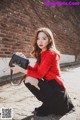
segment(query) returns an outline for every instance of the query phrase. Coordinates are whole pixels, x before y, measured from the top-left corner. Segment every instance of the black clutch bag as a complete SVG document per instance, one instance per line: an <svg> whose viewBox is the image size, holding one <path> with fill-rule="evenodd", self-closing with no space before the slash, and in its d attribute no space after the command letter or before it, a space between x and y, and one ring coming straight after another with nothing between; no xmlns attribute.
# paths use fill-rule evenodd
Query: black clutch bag
<svg viewBox="0 0 80 120"><path fill-rule="evenodd" d="M15 54L13 54L11 59L9 63L10 68L11 67L14 67L13 63L14 64L15 64L23 68L24 69L26 69L27 68L29 63L29 59L24 58L19 56ZM22 80L26 78L26 75L23 76L20 81L18 80L13 80L12 78L13 70L11 70L11 81L12 85L17 85L21 84ZM15 81L16 81L16 82L15 83Z"/></svg>
<svg viewBox="0 0 80 120"><path fill-rule="evenodd" d="M15 54L13 54L11 59L9 63L10 68L11 67L14 67L13 63L14 64L15 64L25 69L26 69L29 63L29 60L25 58L23 58Z"/></svg>

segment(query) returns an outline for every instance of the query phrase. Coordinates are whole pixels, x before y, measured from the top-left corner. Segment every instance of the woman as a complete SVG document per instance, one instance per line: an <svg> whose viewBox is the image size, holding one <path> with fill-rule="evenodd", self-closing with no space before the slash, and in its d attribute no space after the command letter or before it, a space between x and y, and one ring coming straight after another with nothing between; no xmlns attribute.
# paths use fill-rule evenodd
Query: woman
<svg viewBox="0 0 80 120"><path fill-rule="evenodd" d="M35 41L34 41L32 54L36 59L37 60L33 68L30 64L26 70L22 69L18 66L16 66L10 69L17 70L19 72L25 73L27 77L26 78L24 82L25 86L35 95L38 100L42 101L43 104L38 108L35 108L36 114L39 116L45 116L54 113L54 114L63 115L73 109L74 107L66 91L66 89L61 77L59 62L60 58L60 52L56 49L54 40L53 35L50 29L46 28L39 28L36 33L35 37ZM25 57L25 55L21 53L15 53L23 57Z"/></svg>

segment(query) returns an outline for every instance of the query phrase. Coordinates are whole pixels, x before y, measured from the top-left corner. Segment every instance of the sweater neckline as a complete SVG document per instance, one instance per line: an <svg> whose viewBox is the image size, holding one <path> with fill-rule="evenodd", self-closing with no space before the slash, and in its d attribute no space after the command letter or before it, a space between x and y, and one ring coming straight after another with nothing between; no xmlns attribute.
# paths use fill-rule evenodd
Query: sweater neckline
<svg viewBox="0 0 80 120"><path fill-rule="evenodd" d="M45 53L51 50L44 50L46 51L41 51L41 54Z"/></svg>

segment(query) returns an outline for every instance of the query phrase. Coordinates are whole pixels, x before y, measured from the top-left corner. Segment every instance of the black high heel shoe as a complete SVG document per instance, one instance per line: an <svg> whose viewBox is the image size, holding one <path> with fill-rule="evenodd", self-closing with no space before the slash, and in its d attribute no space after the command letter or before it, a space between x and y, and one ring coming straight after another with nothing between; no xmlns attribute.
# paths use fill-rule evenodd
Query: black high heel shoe
<svg viewBox="0 0 80 120"><path fill-rule="evenodd" d="M54 113L53 111L48 109L49 108L43 107L37 111L36 115L39 116L47 116Z"/></svg>
<svg viewBox="0 0 80 120"><path fill-rule="evenodd" d="M44 103L39 107L35 108L36 113L37 112L42 109L43 109L44 105Z"/></svg>

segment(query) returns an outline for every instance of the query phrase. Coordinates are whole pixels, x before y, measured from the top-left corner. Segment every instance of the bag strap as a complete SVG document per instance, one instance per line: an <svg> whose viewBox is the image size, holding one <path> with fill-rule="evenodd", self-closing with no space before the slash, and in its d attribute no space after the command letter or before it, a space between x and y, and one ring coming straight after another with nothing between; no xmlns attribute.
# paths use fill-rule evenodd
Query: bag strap
<svg viewBox="0 0 80 120"><path fill-rule="evenodd" d="M26 77L26 75L23 76L18 84L14 84L13 81L12 77L13 73L13 72L12 68L10 71L11 79L11 84L14 85L20 85L22 82Z"/></svg>

